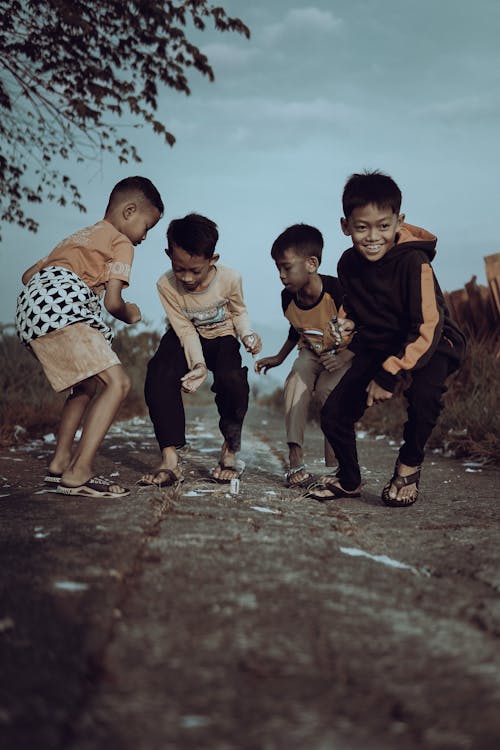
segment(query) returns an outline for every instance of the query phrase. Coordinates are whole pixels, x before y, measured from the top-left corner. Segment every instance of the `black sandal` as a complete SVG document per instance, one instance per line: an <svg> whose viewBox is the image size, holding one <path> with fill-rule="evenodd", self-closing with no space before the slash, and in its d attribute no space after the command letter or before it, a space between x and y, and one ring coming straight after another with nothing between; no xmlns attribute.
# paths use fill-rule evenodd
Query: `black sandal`
<svg viewBox="0 0 500 750"><path fill-rule="evenodd" d="M419 493L419 484L421 472L421 466L415 472L407 476L401 476L398 472L400 463L398 459L395 467L393 476L383 489L381 497L385 505L393 507L408 507L412 505L417 501ZM415 484L415 493L410 497L401 499L395 498L390 498L389 493L392 485L399 491L403 487Z"/></svg>
<svg viewBox="0 0 500 750"><path fill-rule="evenodd" d="M336 476L330 476L326 476L321 478L319 482L313 485L311 485L305 495L308 498L314 499L320 502L326 502L330 500L346 498L357 498L361 496L360 488L352 490L345 490L340 484ZM318 493L326 491L330 493L329 495L322 495Z"/></svg>

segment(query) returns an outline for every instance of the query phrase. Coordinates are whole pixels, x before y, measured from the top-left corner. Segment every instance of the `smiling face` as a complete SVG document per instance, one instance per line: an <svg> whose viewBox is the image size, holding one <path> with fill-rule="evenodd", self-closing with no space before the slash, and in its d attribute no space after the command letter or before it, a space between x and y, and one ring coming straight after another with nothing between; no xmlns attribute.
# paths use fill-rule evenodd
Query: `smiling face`
<svg viewBox="0 0 500 750"><path fill-rule="evenodd" d="M292 248L287 248L276 261L276 266L279 272L280 279L284 286L290 293L295 294L307 284L311 276L317 269L319 264L317 258L311 257L305 257L299 254Z"/></svg>
<svg viewBox="0 0 500 750"><path fill-rule="evenodd" d="M341 218L341 226L344 234L351 237L355 249L367 260L373 262L380 260L396 243L396 236L404 220L404 214L395 214L390 207L379 207L374 204L369 204L353 209L348 219Z"/></svg>
<svg viewBox="0 0 500 750"><path fill-rule="evenodd" d="M172 263L172 269L176 278L188 292L192 292L203 291L209 285L214 273L214 265L220 256L215 255L210 258L198 255L192 255L178 245L175 244L167 250Z"/></svg>

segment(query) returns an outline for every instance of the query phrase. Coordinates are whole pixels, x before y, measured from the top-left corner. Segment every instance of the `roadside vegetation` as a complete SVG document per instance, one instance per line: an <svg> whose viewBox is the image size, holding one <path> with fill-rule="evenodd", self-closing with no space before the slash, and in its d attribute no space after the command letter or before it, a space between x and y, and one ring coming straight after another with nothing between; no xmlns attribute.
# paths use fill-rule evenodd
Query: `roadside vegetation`
<svg viewBox="0 0 500 750"><path fill-rule="evenodd" d="M12 325L0 326L0 439L0 446L7 446L56 431L66 395L55 393L50 387L38 362L28 349L19 342ZM161 336L157 331L143 330L134 333L128 328L121 328L115 335L113 346L132 382L131 390L118 415L118 420L148 414L143 392L147 364L157 348ZM213 399L209 380L194 396L199 404Z"/></svg>
<svg viewBox="0 0 500 750"><path fill-rule="evenodd" d="M492 337L479 340L470 335L466 360L461 370L450 378L445 399L445 407L429 441L429 448L439 448L443 454L469 458L480 462L500 464L500 391L498 387L498 371L500 363L500 353L497 340ZM403 426L406 419L406 400L402 394L383 404L377 405L367 410L358 426L372 434L383 434L397 440L401 439ZM283 411L283 392L280 387L272 394L260 400L267 405ZM313 403L310 414L311 420L319 423L319 410Z"/></svg>
<svg viewBox="0 0 500 750"><path fill-rule="evenodd" d="M445 455L455 455L480 461L500 463L500 398L497 384L499 363L498 344L492 339L480 340L470 337L466 361L461 370L450 379L445 408L431 438L429 448L439 448ZM12 326L4 326L0 331L0 386L2 394L0 405L0 444L5 446L56 431L65 395L52 392L36 359L17 339ZM119 418L148 414L142 393L147 363L159 344L160 334L146 330L133 333L127 328L122 328L115 336L114 347L132 381L131 391L119 414ZM384 404L373 407L366 412L358 427L374 434L383 434L400 440L405 419L405 398L400 396ZM270 395L260 397L258 383L252 385L252 396L267 406L283 412L283 392L281 387ZM196 401L205 403L213 400L209 380L194 397ZM318 408L313 405L310 416L311 420L319 422Z"/></svg>

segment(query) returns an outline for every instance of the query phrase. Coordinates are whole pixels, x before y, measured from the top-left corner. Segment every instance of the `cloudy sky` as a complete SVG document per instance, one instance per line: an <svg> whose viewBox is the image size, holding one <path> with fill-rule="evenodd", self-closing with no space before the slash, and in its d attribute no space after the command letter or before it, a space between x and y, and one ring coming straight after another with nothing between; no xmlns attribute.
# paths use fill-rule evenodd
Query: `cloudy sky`
<svg viewBox="0 0 500 750"><path fill-rule="evenodd" d="M280 312L280 282L268 252L274 238L289 224L301 221L319 226L326 240L322 271L335 274L336 262L347 245L339 227L340 197L345 180L352 172L376 167L394 176L402 189L407 220L439 235L436 271L444 290L458 289L474 275L485 283L483 256L500 251L497 229L500 202L499 159L500 2L494 0L317 0L311 4L297 0L232 0L220 4L249 25L252 39L209 31L197 37L215 69L216 83L192 75L192 97L165 90L161 97L160 115L178 141L172 150L145 130L134 138L144 159L141 166L120 167L112 161L72 167L88 209L87 215L48 204L36 212L42 226L37 236L6 226L0 251L3 265L0 321L12 321L20 273L67 234L102 217L109 191L116 181L132 173L146 174L157 184L166 204L166 215L137 251L128 299L137 302L152 325L161 329L162 313L155 289L156 278L165 270L164 239L167 221L195 209L219 223L221 261L242 271L247 302L255 327L272 325L287 333Z"/></svg>

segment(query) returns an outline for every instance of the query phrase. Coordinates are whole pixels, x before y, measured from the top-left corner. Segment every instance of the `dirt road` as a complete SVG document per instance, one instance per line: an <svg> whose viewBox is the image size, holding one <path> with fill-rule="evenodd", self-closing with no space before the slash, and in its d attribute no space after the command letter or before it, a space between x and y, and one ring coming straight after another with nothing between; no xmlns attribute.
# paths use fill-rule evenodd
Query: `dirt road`
<svg viewBox="0 0 500 750"><path fill-rule="evenodd" d="M40 442L1 453L0 746L4 750L353 750L496 750L500 745L500 552L499 471L431 455L427 459L419 503L406 510L384 508L377 498L393 467L396 447L384 438L359 440L366 484L362 498L319 504L283 487L283 427L279 417L254 406L247 419L242 455L248 466L237 497L209 480L208 469L216 463L220 441L213 407L189 411L190 453L183 459L187 479L178 493L136 488L128 500L93 501L57 498L40 487L51 442ZM156 448L147 420L117 425L102 449L99 470L132 484L156 459ZM322 437L310 430L307 449L309 467L321 473Z"/></svg>

